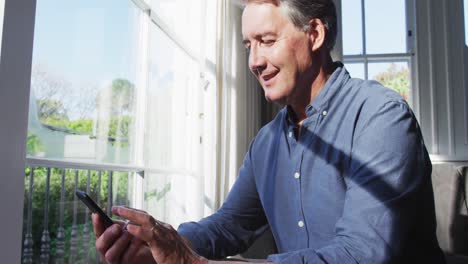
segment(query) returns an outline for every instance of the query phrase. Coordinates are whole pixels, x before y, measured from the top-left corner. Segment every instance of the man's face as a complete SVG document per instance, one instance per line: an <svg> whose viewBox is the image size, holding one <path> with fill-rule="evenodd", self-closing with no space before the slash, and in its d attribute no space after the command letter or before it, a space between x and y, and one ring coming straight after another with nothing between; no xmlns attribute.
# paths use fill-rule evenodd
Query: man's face
<svg viewBox="0 0 468 264"><path fill-rule="evenodd" d="M272 4L263 3L259 4L255 3L250 3L245 7L242 18L242 32L245 46L250 50L249 59L249 67L251 71L256 77L264 89L266 99L283 105L291 104L302 99L300 97L308 96L304 93L310 92L310 80L307 80L305 72L311 69L311 52L309 38L309 34L295 27L283 10L279 7Z"/></svg>

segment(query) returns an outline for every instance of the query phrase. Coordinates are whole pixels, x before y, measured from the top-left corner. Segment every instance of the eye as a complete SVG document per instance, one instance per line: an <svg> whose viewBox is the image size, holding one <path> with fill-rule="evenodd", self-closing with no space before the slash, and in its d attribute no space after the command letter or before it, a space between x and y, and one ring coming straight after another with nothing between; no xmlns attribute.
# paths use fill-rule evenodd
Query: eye
<svg viewBox="0 0 468 264"><path fill-rule="evenodd" d="M262 44L266 46L271 46L277 41L274 39L262 39Z"/></svg>

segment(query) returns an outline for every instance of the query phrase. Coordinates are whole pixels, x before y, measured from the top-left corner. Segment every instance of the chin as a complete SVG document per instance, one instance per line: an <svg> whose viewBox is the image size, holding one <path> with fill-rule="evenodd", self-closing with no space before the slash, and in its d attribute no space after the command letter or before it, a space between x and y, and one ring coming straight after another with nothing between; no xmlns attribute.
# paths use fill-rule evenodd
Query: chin
<svg viewBox="0 0 468 264"><path fill-rule="evenodd" d="M274 103L280 106L284 106L286 103L286 99L284 97L278 96L273 95L265 93L265 97L266 101L270 103Z"/></svg>

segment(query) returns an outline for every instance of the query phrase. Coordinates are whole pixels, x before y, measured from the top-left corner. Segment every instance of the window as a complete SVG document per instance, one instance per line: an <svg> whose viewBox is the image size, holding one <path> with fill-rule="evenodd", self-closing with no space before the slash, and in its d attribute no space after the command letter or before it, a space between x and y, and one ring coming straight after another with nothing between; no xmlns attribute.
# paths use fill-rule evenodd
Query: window
<svg viewBox="0 0 468 264"><path fill-rule="evenodd" d="M464 104L465 110L465 120L468 120L468 80L467 76L468 74L466 74L468 67L468 0L463 0L464 19L465 41L464 54L465 76L464 84L465 96L465 100ZM465 140L465 145L468 145L468 121L465 121L465 137L464 142Z"/></svg>
<svg viewBox="0 0 468 264"><path fill-rule="evenodd" d="M204 11L203 8L207 8L207 4L203 3L204 0L193 0L189 1L185 0L145 0L151 8L153 12L158 18L157 24L169 30L169 34L171 38L177 38L179 43L177 44L182 44L184 50L197 53L200 51L200 41L201 27L200 22L202 18L201 16Z"/></svg>
<svg viewBox="0 0 468 264"><path fill-rule="evenodd" d="M140 81L141 57L136 53L140 50L140 23L143 12L131 1L102 0L66 1L43 0L37 2L31 77L31 87L27 143L27 163L25 171L25 186L23 242L23 262L54 262L87 263L98 257L93 246L94 237L91 233L89 211L76 201L74 189L86 190L109 215L112 204L135 206L141 203L141 195L133 190L141 190L141 177L143 169L136 165L141 163L141 156L135 155L139 148L137 143L138 109L140 101L139 93L143 88ZM82 241L83 248L76 246L78 240Z"/></svg>
<svg viewBox="0 0 468 264"><path fill-rule="evenodd" d="M203 37L203 30L207 30L216 22L202 23L209 19L201 14L210 8L215 9L216 1L186 0L171 0L169 1L146 1L151 8L150 17L152 22L149 30L148 69L148 86L146 94L147 110L144 144L144 164L147 169L143 186L145 195L144 208L153 215L176 226L185 219L196 219L202 216L205 196L205 179L210 179L213 175L203 164L207 161L212 167L215 155L209 143L215 136L215 130L208 127L217 121L209 117L214 114L204 110L215 104L208 103L208 74L203 69L205 58L200 57L209 54L203 54L209 44ZM213 44L216 33L212 32ZM210 90L214 89L212 79Z"/></svg>
<svg viewBox="0 0 468 264"><path fill-rule="evenodd" d="M26 179L25 184L23 259L27 262L44 258L43 262L68 259L73 263L81 261L86 262L96 257L89 225L89 212L74 201L74 188L85 190L109 213L113 204L128 205L145 209L159 219L176 226L184 220L202 218L208 195L204 188L211 190L211 184L205 184L205 177L211 179L214 174L205 172L213 169L214 151L215 132L214 120L216 104L206 102L208 86L214 83L216 72L203 71L201 66L211 54L203 50L216 45L216 31L211 34L211 44L202 45L203 31L211 29L201 21L207 21L216 28L215 16L204 16L204 9L214 11L217 7L215 1L146 1L140 0L59 2L52 0L44 0L37 3L31 83L30 109L28 126ZM74 243L81 238L84 246L79 252ZM209 93L215 93L216 89L212 88Z"/></svg>
<svg viewBox="0 0 468 264"><path fill-rule="evenodd" d="M138 63L136 53L138 49L138 15L141 11L130 1L62 1L44 0L37 3L34 49L32 67L30 114L27 151L29 156L46 158L106 163L128 164L137 162L133 160L136 93L140 87L136 86Z"/></svg>
<svg viewBox="0 0 468 264"><path fill-rule="evenodd" d="M464 22L465 38L465 44L468 48L468 20L467 16L468 12L468 0L464 0L463 2L464 10Z"/></svg>
<svg viewBox="0 0 468 264"><path fill-rule="evenodd" d="M4 10L5 0L0 0L0 58L1 60L1 56L2 40L3 24Z"/></svg>
<svg viewBox="0 0 468 264"><path fill-rule="evenodd" d="M348 0L342 1L343 47L343 60L352 77L377 80L386 86L395 90L403 96L411 105L411 59L412 59L409 42L412 38L412 34L407 24L407 1L403 0L388 1L384 0Z"/></svg>

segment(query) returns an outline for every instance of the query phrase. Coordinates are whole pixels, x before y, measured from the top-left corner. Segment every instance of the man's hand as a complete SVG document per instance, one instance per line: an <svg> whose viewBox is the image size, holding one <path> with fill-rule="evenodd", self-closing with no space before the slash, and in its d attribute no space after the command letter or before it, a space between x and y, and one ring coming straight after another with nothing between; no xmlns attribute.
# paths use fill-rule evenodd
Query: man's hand
<svg viewBox="0 0 468 264"><path fill-rule="evenodd" d="M155 219L150 215L144 211L123 207L113 207L112 211L114 214L129 220L131 223L127 226L127 230L130 234L143 241L148 245L155 260L158 264L197 264L208 263L208 260L196 254L190 247L186 241L178 233L173 227L168 224L159 221Z"/></svg>
<svg viewBox="0 0 468 264"><path fill-rule="evenodd" d="M144 242L128 233L123 227L124 223L120 221L106 229L103 224L98 214L92 214L92 219L94 231L96 238L96 242L95 244L97 249L102 255L106 263L155 263L149 247Z"/></svg>

